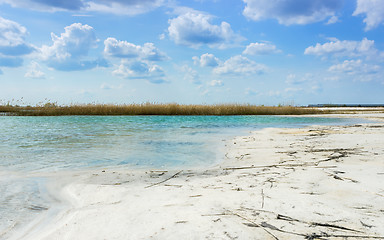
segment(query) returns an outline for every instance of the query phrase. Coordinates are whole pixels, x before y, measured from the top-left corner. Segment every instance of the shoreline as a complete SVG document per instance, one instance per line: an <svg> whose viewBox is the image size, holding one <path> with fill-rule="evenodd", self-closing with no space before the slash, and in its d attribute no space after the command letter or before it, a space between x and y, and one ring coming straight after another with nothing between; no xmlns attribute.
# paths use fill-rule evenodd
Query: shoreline
<svg viewBox="0 0 384 240"><path fill-rule="evenodd" d="M72 206L46 221L44 225L38 225L39 229L25 232L23 239L170 239L199 239L203 238L236 239L300 239L326 233L330 235L384 236L384 209L379 208L384 205L384 189L379 185L384 179L384 166L380 158L384 155L384 148L380 143L384 130L383 123L369 123L350 126L312 126L301 128L281 128L265 129L253 132L247 136L240 136L228 142L226 160L214 167L205 169L157 171L145 170L121 170L117 169L93 170L77 173L64 180L60 180L50 187L56 189L61 188L60 194L55 190L61 201L67 201ZM374 114L375 120L384 118L384 114ZM368 117L363 114L357 114L362 118ZM365 176L360 175L361 170Z"/></svg>

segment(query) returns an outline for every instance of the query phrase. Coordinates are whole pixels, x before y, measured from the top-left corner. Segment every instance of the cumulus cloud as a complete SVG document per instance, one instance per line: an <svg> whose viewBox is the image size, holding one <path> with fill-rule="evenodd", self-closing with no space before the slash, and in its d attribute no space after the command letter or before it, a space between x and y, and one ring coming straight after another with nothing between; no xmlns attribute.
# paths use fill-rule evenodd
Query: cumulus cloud
<svg viewBox="0 0 384 240"><path fill-rule="evenodd" d="M196 12L187 12L175 18L169 20L169 25L168 30L170 38L177 44L183 45L195 48L205 44L211 47L223 48L242 40L242 37L234 33L229 23L225 22L221 22L220 26L211 23L213 17L207 14Z"/></svg>
<svg viewBox="0 0 384 240"><path fill-rule="evenodd" d="M103 52L108 56L120 58L138 58L151 61L159 61L166 60L168 57L162 52L157 49L153 43L146 43L142 46L133 44L126 41L120 41L114 38L107 38L104 42L105 47Z"/></svg>
<svg viewBox="0 0 384 240"><path fill-rule="evenodd" d="M121 63L117 69L113 71L113 74L120 77L128 79L144 79L152 83L163 83L167 81L164 79L165 75L164 70L159 66L154 64L150 64L142 61L131 61L122 59Z"/></svg>
<svg viewBox="0 0 384 240"><path fill-rule="evenodd" d="M267 67L263 64L259 64L243 56L239 55L232 57L220 65L215 68L214 68L213 72L217 74L223 74L242 75L262 74L266 71Z"/></svg>
<svg viewBox="0 0 384 240"><path fill-rule="evenodd" d="M65 32L58 36L51 32L51 37L53 42L53 46L48 46L44 45L41 50L43 55L43 58L47 59L62 60L69 58L77 57L87 55L91 47L92 48L97 47L97 39L94 30L91 26L87 25L83 25L80 23L73 23L72 25L65 27Z"/></svg>
<svg viewBox="0 0 384 240"><path fill-rule="evenodd" d="M121 59L120 64L117 69L112 72L115 75L123 78L130 79L144 79L152 83L166 83L164 70L159 66L152 62L167 60L168 58L166 54L157 49L153 43L146 43L142 46L133 44L126 41L121 41L114 38L107 38L104 42L105 47L104 50L104 55L111 57Z"/></svg>
<svg viewBox="0 0 384 240"><path fill-rule="evenodd" d="M38 79L42 79L45 78L45 73L41 71L41 69L40 65L36 62L32 62L30 65L28 70L24 76L28 78Z"/></svg>
<svg viewBox="0 0 384 240"><path fill-rule="evenodd" d="M34 51L34 47L25 42L25 38L28 34L26 28L22 26L16 22L0 17L0 53L4 55L11 56L19 56L28 54Z"/></svg>
<svg viewBox="0 0 384 240"><path fill-rule="evenodd" d="M57 70L70 71L91 69L100 66L109 66L105 59L94 59L90 60L87 55L92 48L96 48L98 40L96 37L94 29L88 25L79 23L75 23L65 28L65 32L58 36L51 32L51 36L53 43L51 46L43 45L41 49L41 59L47 63L47 65Z"/></svg>
<svg viewBox="0 0 384 240"><path fill-rule="evenodd" d="M193 58L195 65L199 65L203 67L215 67L219 65L220 64L220 60L212 54L206 53L202 55L201 54L200 58L196 56L194 57Z"/></svg>
<svg viewBox="0 0 384 240"><path fill-rule="evenodd" d="M0 0L0 3L5 3L15 7L33 9L33 10L54 12L59 11L63 11L100 12L109 13L123 15L135 15L145 13L157 8L163 5L164 0L128 0L130 1L122 0L54 0L56 1L48 0L20 0L16 1L10 0Z"/></svg>
<svg viewBox="0 0 384 240"><path fill-rule="evenodd" d="M322 44L318 43L314 46L309 46L311 47L306 48L304 54L322 56L331 55L339 57L342 56L354 57L359 56L372 56L378 53L378 50L374 46L374 40L369 40L365 38L361 41L350 41L346 40L342 41L335 39L329 42Z"/></svg>
<svg viewBox="0 0 384 240"><path fill-rule="evenodd" d="M374 74L379 72L380 68L380 66L376 65L372 65L363 63L361 59L357 59L359 60L345 60L343 63L334 65L330 67L329 67L328 71L335 72L345 73L349 75L359 75Z"/></svg>
<svg viewBox="0 0 384 240"><path fill-rule="evenodd" d="M0 17L0 67L17 67L22 66L23 62L22 56L27 55L35 51L34 47L26 42L25 39L28 34L26 28L18 23L4 18Z"/></svg>
<svg viewBox="0 0 384 240"><path fill-rule="evenodd" d="M307 24L322 21L335 16L336 11L342 7L344 0L310 0L312 1L304 0L243 0L246 5L243 12L244 16L252 20L257 21L270 18L275 19L281 24L287 25L298 24Z"/></svg>
<svg viewBox="0 0 384 240"><path fill-rule="evenodd" d="M366 25L365 29L366 31L371 30L376 27L383 23L384 23L384 2L381 0L357 0L357 6L353 14L354 16L361 15L365 15L364 22Z"/></svg>
<svg viewBox="0 0 384 240"><path fill-rule="evenodd" d="M281 52L281 51L276 48L276 46L270 43L264 42L258 43L260 42L255 42L257 43L250 43L243 52L243 54L252 55L264 55L276 53Z"/></svg>

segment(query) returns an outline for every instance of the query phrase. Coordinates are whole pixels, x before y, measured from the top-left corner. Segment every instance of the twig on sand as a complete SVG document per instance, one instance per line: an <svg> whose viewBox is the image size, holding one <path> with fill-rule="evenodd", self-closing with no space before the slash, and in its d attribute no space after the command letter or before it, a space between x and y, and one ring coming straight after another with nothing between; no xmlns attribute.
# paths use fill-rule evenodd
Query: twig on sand
<svg viewBox="0 0 384 240"><path fill-rule="evenodd" d="M293 234L293 235L305 237L306 235L304 234L293 232L283 230L276 227L266 222L261 222L263 223L259 224L237 213L233 213L233 212L226 210L232 215L237 216L249 222L251 224L246 224L247 226L252 227L260 227L275 239L278 240L278 239L276 236L266 229L267 228L280 232L289 234Z"/></svg>
<svg viewBox="0 0 384 240"><path fill-rule="evenodd" d="M261 209L262 208L264 208L264 197L265 199L263 188L261 191L262 201Z"/></svg>
<svg viewBox="0 0 384 240"><path fill-rule="evenodd" d="M309 233L301 233L288 231L280 229L273 225L266 222L263 222L259 224L254 221L235 212L229 210L225 210L223 213L202 215L203 216L222 216L229 215L236 216L242 219L247 221L249 223L243 223L249 227L259 227L261 228L270 235L276 240L279 240L275 235L266 229L266 228L283 233L290 234L303 237L305 239L311 240L318 239L341 238L372 239L384 239L384 236L362 235L335 234L331 234L324 232L307 234ZM278 214L274 212L263 210L253 209L251 210L269 213L276 215L278 220L283 220L291 222L295 222L307 224L311 226L317 226L321 227L332 228L346 231L350 231L363 234L361 231L327 223L311 222L304 221L297 219L284 215Z"/></svg>
<svg viewBox="0 0 384 240"><path fill-rule="evenodd" d="M277 164L260 166L250 165L252 166L232 167L223 168L223 170L240 170L244 169L263 168L268 168L289 167L311 167L309 166L319 167L318 165L321 163L330 161L335 160L337 161L341 158L347 157L349 154L356 153L356 151L360 149L361 148L355 148L347 149L342 148L338 148L334 149L313 149L305 151L307 152L328 152L333 151L333 154L338 154L336 155L331 155L325 159L320 160L313 162L296 163L290 164ZM238 159L242 159L245 155L241 155ZM297 153L295 152L288 152L289 153L288 155L292 153Z"/></svg>
<svg viewBox="0 0 384 240"><path fill-rule="evenodd" d="M313 233L309 235L304 236L306 237L304 238L310 240L318 239L322 239L337 238L341 238L348 239L346 238L364 239L384 239L384 237L380 236L361 235L353 235L335 234L329 234L325 233L319 234Z"/></svg>
<svg viewBox="0 0 384 240"><path fill-rule="evenodd" d="M337 157L331 156L325 159L319 160L315 162L293 163L295 164L276 164L260 166L254 166L256 165L237 167L231 167L223 168L223 170L241 170L246 169L265 168L269 168L288 167L292 168L297 167L320 167L318 166L320 163L327 162L333 160L335 160L341 158L340 156ZM326 165L325 169L327 167Z"/></svg>
<svg viewBox="0 0 384 240"><path fill-rule="evenodd" d="M266 228L259 224L241 215L237 213L231 212L233 211L225 210L228 212L232 215L236 216L242 219L247 221L257 227L260 227L261 228L275 239L278 240L280 239L278 238L272 233L266 229Z"/></svg>
<svg viewBox="0 0 384 240"><path fill-rule="evenodd" d="M323 172L325 172L329 175L338 180L340 180L345 181L343 180L348 180L354 183L358 183L360 182L351 178L345 177L341 177L336 174L331 173L326 171Z"/></svg>
<svg viewBox="0 0 384 240"><path fill-rule="evenodd" d="M292 218L291 217L279 214L277 214L277 219L279 220L292 221L299 222L307 224L311 226L318 226L323 227L332 228L357 232L361 233L361 231L336 225L332 224L325 223L313 222L309 222L296 219Z"/></svg>
<svg viewBox="0 0 384 240"><path fill-rule="evenodd" d="M295 167L304 166L308 166L308 163L300 163L298 164L276 164L270 165L258 166L250 165L252 166L237 167L233 167L223 168L223 170L240 170L245 169L262 168L269 168L276 167L274 168L281 167Z"/></svg>
<svg viewBox="0 0 384 240"><path fill-rule="evenodd" d="M184 171L182 170L176 173L170 177L164 180L150 185L145 187L145 188L149 188L163 183L175 177L181 173L182 172Z"/></svg>
<svg viewBox="0 0 384 240"><path fill-rule="evenodd" d="M384 239L384 236L361 235L357 235L337 234L330 234L322 232L324 233L320 234L313 233L305 236L305 239L311 239L309 240L316 239L323 239L324 237L329 238L348 238L367 239L365 238L372 239ZM318 226L322 227L338 229L342 230L355 232L358 233L364 233L361 231L332 224L315 222L309 222L303 221L286 216L285 215L277 214L277 219L282 220L299 222L307 224L311 226Z"/></svg>

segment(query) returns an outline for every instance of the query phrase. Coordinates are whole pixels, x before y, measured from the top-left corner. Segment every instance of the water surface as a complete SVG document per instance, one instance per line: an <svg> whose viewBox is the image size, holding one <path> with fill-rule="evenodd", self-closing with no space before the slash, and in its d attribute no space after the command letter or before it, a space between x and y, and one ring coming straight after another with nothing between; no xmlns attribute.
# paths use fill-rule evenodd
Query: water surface
<svg viewBox="0 0 384 240"><path fill-rule="evenodd" d="M58 117L0 117L0 169L19 171L46 171L122 165L149 167L165 167L207 165L214 163L217 159L215 147L221 140L233 135L246 134L246 130L252 130L267 127L294 127L311 124L320 124L343 123L344 119L297 117L258 116L62 116Z"/></svg>

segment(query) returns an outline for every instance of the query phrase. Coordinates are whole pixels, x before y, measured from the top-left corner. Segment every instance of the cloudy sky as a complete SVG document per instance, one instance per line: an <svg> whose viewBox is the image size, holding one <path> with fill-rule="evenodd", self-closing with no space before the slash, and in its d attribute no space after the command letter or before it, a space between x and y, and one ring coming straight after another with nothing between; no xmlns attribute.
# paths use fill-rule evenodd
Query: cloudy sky
<svg viewBox="0 0 384 240"><path fill-rule="evenodd" d="M305 105L312 103L384 103L384 1L378 0L138 0L0 0L0 102L21 100L29 105L44 101L56 101L61 104L78 103L131 103L154 102L165 103L174 102L186 104L243 103L272 105L281 104Z"/></svg>

